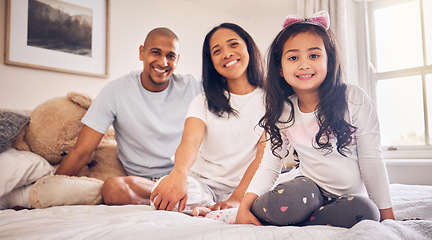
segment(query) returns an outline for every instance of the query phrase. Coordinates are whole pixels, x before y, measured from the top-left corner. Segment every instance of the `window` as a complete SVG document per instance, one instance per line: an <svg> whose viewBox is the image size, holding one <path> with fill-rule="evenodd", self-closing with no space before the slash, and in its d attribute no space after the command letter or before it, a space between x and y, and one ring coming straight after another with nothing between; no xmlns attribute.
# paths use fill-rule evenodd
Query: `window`
<svg viewBox="0 0 432 240"><path fill-rule="evenodd" d="M378 0L366 2L366 19L368 23L367 29L369 38L369 71L375 92L377 109L380 120L382 144L385 156L390 157L417 158L432 158L432 0Z"/></svg>

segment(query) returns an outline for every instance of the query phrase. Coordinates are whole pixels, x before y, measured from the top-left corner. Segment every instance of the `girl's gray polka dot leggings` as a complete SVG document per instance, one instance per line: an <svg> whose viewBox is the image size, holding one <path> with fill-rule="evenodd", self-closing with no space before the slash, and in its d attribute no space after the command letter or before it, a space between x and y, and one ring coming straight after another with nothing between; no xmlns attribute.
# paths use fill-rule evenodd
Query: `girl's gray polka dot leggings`
<svg viewBox="0 0 432 240"><path fill-rule="evenodd" d="M368 198L360 196L337 196L326 192L315 184L311 179L303 176L299 176L292 180L279 184L272 190L264 194L257 199L252 206L251 211L264 225L275 225L282 226L293 225L297 226L316 225L326 225L350 228L357 223L366 219L379 221L380 217L379 211L376 205Z"/></svg>

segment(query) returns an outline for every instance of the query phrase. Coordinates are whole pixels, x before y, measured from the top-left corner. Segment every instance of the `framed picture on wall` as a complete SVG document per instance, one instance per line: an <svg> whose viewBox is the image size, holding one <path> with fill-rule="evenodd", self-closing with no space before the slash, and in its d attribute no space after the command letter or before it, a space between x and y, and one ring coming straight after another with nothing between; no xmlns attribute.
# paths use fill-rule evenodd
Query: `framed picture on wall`
<svg viewBox="0 0 432 240"><path fill-rule="evenodd" d="M98 77L108 77L108 35L109 5L108 0L29 0L23 1L7 0L6 36L5 53L5 64L14 65L75 74Z"/></svg>

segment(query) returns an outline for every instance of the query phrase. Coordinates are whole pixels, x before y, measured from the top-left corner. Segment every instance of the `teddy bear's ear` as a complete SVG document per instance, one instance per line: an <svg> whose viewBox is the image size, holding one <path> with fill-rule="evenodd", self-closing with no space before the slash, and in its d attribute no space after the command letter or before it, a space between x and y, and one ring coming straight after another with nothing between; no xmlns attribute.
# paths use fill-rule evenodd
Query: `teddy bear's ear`
<svg viewBox="0 0 432 240"><path fill-rule="evenodd" d="M21 131L13 143L13 147L19 150L31 151L30 150L30 148L28 144L26 143L25 138L26 133L28 126L27 124Z"/></svg>
<svg viewBox="0 0 432 240"><path fill-rule="evenodd" d="M90 106L92 102L92 99L88 96L83 94L72 92L71 92L67 94L66 98L74 103L75 103L84 108L84 109L88 109Z"/></svg>

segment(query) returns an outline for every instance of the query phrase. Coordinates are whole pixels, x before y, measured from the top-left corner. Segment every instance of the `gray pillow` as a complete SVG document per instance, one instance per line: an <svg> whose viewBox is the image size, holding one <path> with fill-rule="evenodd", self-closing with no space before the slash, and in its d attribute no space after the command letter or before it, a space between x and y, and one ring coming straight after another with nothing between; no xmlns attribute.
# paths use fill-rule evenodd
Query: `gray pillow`
<svg viewBox="0 0 432 240"><path fill-rule="evenodd" d="M9 111L0 111L0 153L4 151L11 146L12 143L18 135L24 126L30 121L30 117L13 112Z"/></svg>

